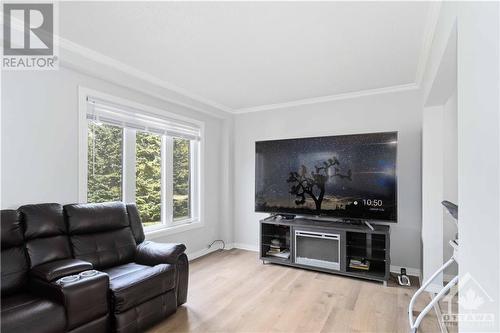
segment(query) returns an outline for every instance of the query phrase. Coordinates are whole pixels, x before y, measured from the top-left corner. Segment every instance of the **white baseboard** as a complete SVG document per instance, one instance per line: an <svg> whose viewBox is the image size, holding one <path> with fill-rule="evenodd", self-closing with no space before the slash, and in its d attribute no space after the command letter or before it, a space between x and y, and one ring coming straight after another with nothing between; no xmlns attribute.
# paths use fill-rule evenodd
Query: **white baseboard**
<svg viewBox="0 0 500 333"><path fill-rule="evenodd" d="M233 243L232 245L231 243L231 248L235 248L249 251L258 252L259 252L259 248L257 245L253 245L240 243Z"/></svg>
<svg viewBox="0 0 500 333"><path fill-rule="evenodd" d="M239 243L231 243L227 244L225 249L228 250L235 248L249 251L258 252L259 250L258 246L254 245ZM417 268L406 267L407 273L409 275L418 277L421 281L421 270ZM192 260L191 258L197 258L212 252L214 251L206 250L198 251L191 256L187 256ZM390 265L390 272L399 274L402 266Z"/></svg>
<svg viewBox="0 0 500 333"><path fill-rule="evenodd" d="M221 248L215 247L210 248L202 249L202 250L187 254L189 262L190 261L199 258L208 254L216 251L220 249Z"/></svg>
<svg viewBox="0 0 500 333"><path fill-rule="evenodd" d="M230 244L231 248L236 248L251 251L258 252L259 250L258 246L254 245L239 243L232 243L234 244ZM421 277L421 270L417 268L406 267L407 273L409 275L414 276ZM404 266L399 266L391 265L390 267L390 271L394 273L398 273L399 275L401 268ZM228 247L225 248L229 249Z"/></svg>

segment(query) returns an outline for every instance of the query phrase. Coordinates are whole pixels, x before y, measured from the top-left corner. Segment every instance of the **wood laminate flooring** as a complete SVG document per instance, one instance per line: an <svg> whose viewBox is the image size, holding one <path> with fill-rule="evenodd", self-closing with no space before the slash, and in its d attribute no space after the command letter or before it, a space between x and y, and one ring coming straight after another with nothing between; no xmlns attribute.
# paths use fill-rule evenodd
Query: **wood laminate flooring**
<svg viewBox="0 0 500 333"><path fill-rule="evenodd" d="M416 287L407 288L401 287L391 280L386 288L380 283L272 264L262 264L256 252L234 249L216 252L190 262L190 275L188 299L187 303L178 308L177 312L151 329L150 333L171 332L409 332L407 307ZM431 311L421 324L419 333L440 332L435 313ZM421 311L429 299L427 295L417 303L417 311Z"/></svg>

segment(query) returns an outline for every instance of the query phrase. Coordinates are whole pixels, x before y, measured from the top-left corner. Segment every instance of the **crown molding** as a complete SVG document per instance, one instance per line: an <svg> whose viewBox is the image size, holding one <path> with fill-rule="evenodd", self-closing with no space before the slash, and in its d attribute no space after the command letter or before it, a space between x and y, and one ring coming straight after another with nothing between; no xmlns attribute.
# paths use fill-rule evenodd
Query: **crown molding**
<svg viewBox="0 0 500 333"><path fill-rule="evenodd" d="M431 51L436 28L439 18L442 3L441 1L429 2L429 9L426 20L423 42L421 47L421 51L419 56L419 60L417 66L415 81L418 86L421 86L426 67Z"/></svg>
<svg viewBox="0 0 500 333"><path fill-rule="evenodd" d="M58 43L60 56L60 65L67 68L128 88L135 90L167 102L220 118L227 118L231 113L231 108L194 94L169 82L160 79L155 76L137 69L120 61L66 39L60 37L55 39Z"/></svg>
<svg viewBox="0 0 500 333"><path fill-rule="evenodd" d="M223 119L235 114L264 111L311 104L322 103L331 101L349 99L373 95L418 89L419 85L413 83L359 91L303 99L281 103L270 104L238 109L233 109L229 107L194 94L169 82L160 79L155 76L137 69L131 66L69 40L59 37L58 41L60 50L60 62L61 66L107 81L117 85L132 89L167 102Z"/></svg>
<svg viewBox="0 0 500 333"><path fill-rule="evenodd" d="M233 113L238 114L271 110L293 107L312 104L323 103L340 100L351 99L361 97L390 93L420 89L416 83L408 83L410 84L405 84L381 88L357 91L311 98L302 99L288 102L272 104L262 105L254 107L244 108L233 110Z"/></svg>
<svg viewBox="0 0 500 333"><path fill-rule="evenodd" d="M232 113L239 114L264 111L319 103L367 96L381 94L420 89L427 64L431 51L436 28L439 18L442 3L441 1L429 2L429 10L427 15L422 45L417 66L414 82L408 84L398 85L381 88L344 93L325 96L313 98L309 98L293 101L273 104L269 104L232 110Z"/></svg>
<svg viewBox="0 0 500 333"><path fill-rule="evenodd" d="M375 95L420 89L427 62L430 54L441 7L441 2L431 2L426 21L423 40L415 76L415 81L407 84L330 95L303 99L280 103L261 105L245 108L235 109L192 93L185 89L110 57L66 39L59 37L60 56L60 62L62 66L126 87L174 104L223 119L229 117L233 114L239 114L279 109L299 106Z"/></svg>

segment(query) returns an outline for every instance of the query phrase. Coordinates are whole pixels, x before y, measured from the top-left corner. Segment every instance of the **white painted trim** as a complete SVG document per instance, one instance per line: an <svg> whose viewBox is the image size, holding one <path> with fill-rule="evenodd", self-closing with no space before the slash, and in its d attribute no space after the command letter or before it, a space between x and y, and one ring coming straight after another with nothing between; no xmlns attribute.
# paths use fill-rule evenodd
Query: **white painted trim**
<svg viewBox="0 0 500 333"><path fill-rule="evenodd" d="M164 80L160 79L155 76L137 69L113 58L100 53L69 40L59 36L54 40L58 41L61 54L61 66L72 68L87 73L92 69L80 59L82 58L86 61L90 61L95 65L100 65L112 70L127 74L130 77L136 80L149 83L164 90L175 94L181 97L185 97L191 100L223 112L230 112L230 108L195 94ZM173 103L181 105L201 112L208 113L217 117L221 117L220 113L211 112L207 109L179 101L175 99L167 98L160 94L155 96ZM127 82L120 82L120 84L127 84ZM94 71L91 75L95 75ZM98 77L101 78L100 74Z"/></svg>
<svg viewBox="0 0 500 333"><path fill-rule="evenodd" d="M86 87L80 85L79 87L78 85L79 93L84 95L85 99L84 102L86 108L86 97L88 96L102 100L125 107L130 108L153 114L151 115L156 115L161 118L167 117L172 119L194 124L200 127L200 131L204 125L204 122L193 118L188 117L162 109L154 107L131 100Z"/></svg>
<svg viewBox="0 0 500 333"><path fill-rule="evenodd" d="M387 87L349 92L285 102L262 105L245 108L235 109L193 93L172 83L140 70L120 61L61 37L55 38L61 51L60 65L119 85L124 86L171 103L220 118L225 118L230 114L237 114L277 109L361 97L373 95L419 89L425 70L432 44L441 6L441 2L431 2L429 10L423 40L415 77L415 82ZM120 79L108 74L110 71L115 73Z"/></svg>
<svg viewBox="0 0 500 333"><path fill-rule="evenodd" d="M427 15L424 36L416 72L415 83L419 86L421 86L427 63L428 59L430 55L435 32L438 21L442 3L441 1L435 1L429 3L429 10Z"/></svg>
<svg viewBox="0 0 500 333"><path fill-rule="evenodd" d="M138 91L153 97L184 107L213 116L224 119L231 114L237 114L270 110L348 99L374 95L419 89L432 42L435 27L440 6L431 5L423 46L417 69L417 82L373 89L363 90L284 102L238 109L234 109L190 92L173 84L148 73L139 70L122 62L63 38L59 38L61 53L61 66ZM117 75L109 75L110 71Z"/></svg>
<svg viewBox="0 0 500 333"><path fill-rule="evenodd" d="M258 245L254 245L239 243L233 243L232 245L231 243L231 248L235 248L249 251L258 252L259 252L259 248Z"/></svg>
<svg viewBox="0 0 500 333"><path fill-rule="evenodd" d="M167 212L167 216L163 213L162 222L170 226L165 228L150 230L151 234L158 234L158 237L193 229L204 225L200 221L204 221L205 203L205 197L201 195L205 189L204 151L205 129L205 122L194 119L166 111L113 95L81 86L78 86L79 120L79 159L78 163L79 177L78 191L79 195L79 202L87 202L87 117L87 97L89 96L132 108L161 117L168 117L172 119L194 124L199 127L201 140L197 142L198 149L194 152L196 154L195 158L198 165L195 169L197 181L195 184L198 187L193 191L198 195L191 200L198 200L194 203L199 207L196 211L197 215L192 217L192 222L186 223L180 220L178 225L173 225L172 206L167 209L164 205L161 212ZM167 197L172 195L172 190L173 184L162 184L162 196L167 195ZM168 159L167 163L172 167L172 148L167 146L168 153L167 155ZM167 171L162 162L162 173L165 172L168 180L173 170ZM166 152L162 139L162 154ZM131 199L124 197L124 200Z"/></svg>
<svg viewBox="0 0 500 333"><path fill-rule="evenodd" d="M78 202L81 203L87 203L87 171L88 162L87 158L88 142L88 132L87 117L87 105L86 96L85 90L81 89L81 87L78 87L78 131L79 135L78 146Z"/></svg>
<svg viewBox="0 0 500 333"><path fill-rule="evenodd" d="M206 162L207 156L205 156L206 149L205 148L205 125L204 122L200 129L200 135L202 140L198 141L197 148L197 161L199 166L197 170L197 183L198 187L195 191L197 192L198 206L197 216L199 217L200 221L205 221L205 205L207 194L205 191L206 187L206 179L207 175L206 168Z"/></svg>
<svg viewBox="0 0 500 333"><path fill-rule="evenodd" d="M423 280L426 281L441 267L445 261L443 257L443 206L440 204L443 199L443 174L444 170L443 165L443 106L437 106L435 107L427 107L423 109L422 128L422 149L421 153L422 165L421 169L422 179L422 222L421 237L423 249L422 254L422 272ZM441 272L431 283L442 286L443 286L443 276Z"/></svg>
<svg viewBox="0 0 500 333"><path fill-rule="evenodd" d="M123 140L122 161L122 198L123 202L135 202L136 192L136 129L124 128L122 135Z"/></svg>
<svg viewBox="0 0 500 333"><path fill-rule="evenodd" d="M408 83L410 84L405 84L381 88L357 91L312 98L308 98L299 100L281 103L262 105L253 107L237 109L232 111L233 113L238 114L263 111L286 108L312 104L323 103L327 102L368 96L382 94L415 90L419 89L419 86L415 83Z"/></svg>
<svg viewBox="0 0 500 333"><path fill-rule="evenodd" d="M187 255L189 260L193 260L219 250L223 249L219 247L214 247L208 248L204 249L203 249ZM226 243L225 246L224 251L227 251L233 249L241 249L250 251L254 252L258 252L258 250L256 249L252 249L253 247L248 245L236 244L237 245L236 247L234 243Z"/></svg>
<svg viewBox="0 0 500 333"><path fill-rule="evenodd" d="M188 256L188 260L191 261L193 260L204 256L217 251L221 249L220 248L214 247L210 248L206 248L192 253L188 253L187 256Z"/></svg>
<svg viewBox="0 0 500 333"><path fill-rule="evenodd" d="M202 199L200 194L202 186L200 181L201 179L200 173L202 168L200 161L203 161L200 158L200 142L191 141L190 144L190 176L190 216L199 216L201 211L201 204L194 204L197 203L201 203Z"/></svg>
<svg viewBox="0 0 500 333"><path fill-rule="evenodd" d="M167 142L168 138L166 136L162 136L161 143L161 207L161 228L163 228L170 223L170 216L172 216L172 205L167 203L167 199L169 196L168 192L169 177L168 173L170 168L170 163L172 159L171 155L167 148ZM144 232L148 232L156 230L156 228L149 229L146 227Z"/></svg>
<svg viewBox="0 0 500 333"><path fill-rule="evenodd" d="M163 224L170 227L175 226L174 222L173 213L173 138L164 136L162 146L162 153L164 156L162 166L163 170L162 171L164 177L162 183L162 207L164 211L164 217Z"/></svg>

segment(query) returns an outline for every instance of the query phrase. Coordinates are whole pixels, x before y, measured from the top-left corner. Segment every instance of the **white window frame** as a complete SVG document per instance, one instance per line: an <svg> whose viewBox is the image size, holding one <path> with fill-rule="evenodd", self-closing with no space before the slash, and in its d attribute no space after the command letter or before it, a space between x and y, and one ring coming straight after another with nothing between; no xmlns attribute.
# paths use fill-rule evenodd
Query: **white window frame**
<svg viewBox="0 0 500 333"><path fill-rule="evenodd" d="M147 238L153 238L199 228L204 226L204 201L201 194L204 187L204 123L200 121L169 112L85 87L78 86L79 110L79 202L87 202L87 190L88 162L87 157L88 141L88 122L87 118L88 98L95 98L111 103L143 111L148 114L157 115L160 119L164 117L194 124L200 128L200 140L196 143L191 140L190 169L190 218L174 221L173 216L173 200L164 200L164 198L173 198L172 169L173 165L172 154L162 157L162 178L161 195L162 199L161 224L152 226L144 227ZM122 198L123 202L135 202L135 158L127 158L131 153L135 157L135 130L128 128L123 130L123 169ZM173 138L169 136L162 136L162 154L168 151L173 151ZM165 184L166 179L169 183Z"/></svg>

